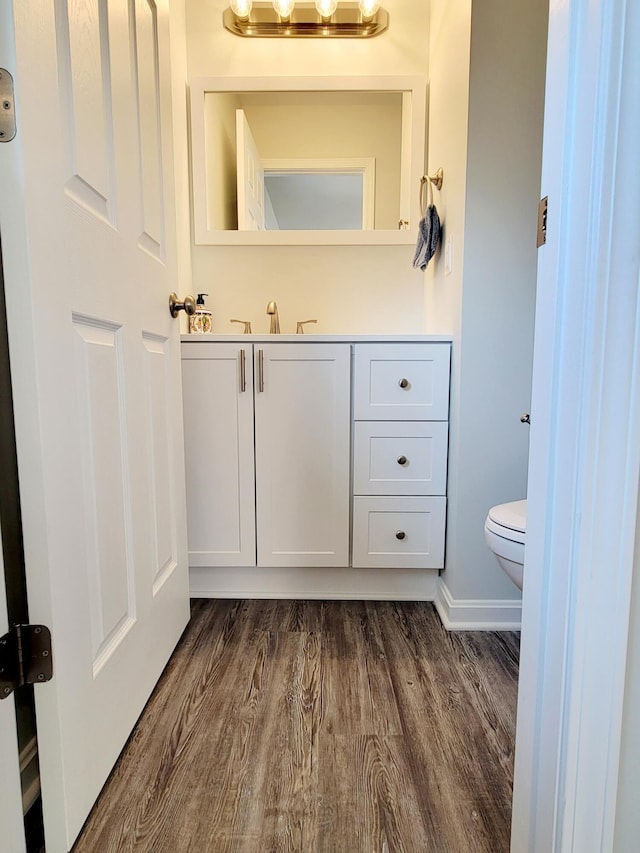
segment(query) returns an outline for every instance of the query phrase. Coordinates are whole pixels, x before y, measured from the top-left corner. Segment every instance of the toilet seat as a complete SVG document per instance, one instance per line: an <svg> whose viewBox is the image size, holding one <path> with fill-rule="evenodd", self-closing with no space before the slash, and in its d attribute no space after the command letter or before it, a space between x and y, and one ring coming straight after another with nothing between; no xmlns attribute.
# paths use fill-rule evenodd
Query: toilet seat
<svg viewBox="0 0 640 853"><path fill-rule="evenodd" d="M493 506L489 511L485 524L486 529L499 536L512 542L524 545L526 540L526 513L527 499Z"/></svg>
<svg viewBox="0 0 640 853"><path fill-rule="evenodd" d="M500 566L520 590L523 585L523 574L526 532L526 514L527 504L526 500L511 502L495 506L490 509L485 521L484 531L486 543L497 559Z"/></svg>

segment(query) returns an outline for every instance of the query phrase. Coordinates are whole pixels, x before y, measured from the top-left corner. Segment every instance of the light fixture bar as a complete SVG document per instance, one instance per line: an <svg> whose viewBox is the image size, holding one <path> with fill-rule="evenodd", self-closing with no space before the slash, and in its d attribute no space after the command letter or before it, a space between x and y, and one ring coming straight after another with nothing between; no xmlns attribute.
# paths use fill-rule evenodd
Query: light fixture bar
<svg viewBox="0 0 640 853"><path fill-rule="evenodd" d="M341 3L329 21L321 19L313 3L296 3L289 20L282 22L271 3L254 3L248 19L241 19L228 7L223 14L223 23L225 28L236 35L244 37L295 37L330 38L369 38L384 32L389 26L389 16L387 11L381 8L369 19L364 20L357 3Z"/></svg>

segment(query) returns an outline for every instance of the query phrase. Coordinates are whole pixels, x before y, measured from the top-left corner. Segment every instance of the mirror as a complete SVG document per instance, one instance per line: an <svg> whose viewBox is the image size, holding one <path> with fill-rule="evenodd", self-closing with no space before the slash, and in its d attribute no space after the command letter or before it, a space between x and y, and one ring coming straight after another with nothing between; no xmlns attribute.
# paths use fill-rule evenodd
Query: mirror
<svg viewBox="0 0 640 853"><path fill-rule="evenodd" d="M419 183L423 170L424 146L425 84L423 78L260 78L198 78L191 83L191 132L194 235L197 244L241 245L296 244L393 244L414 242L419 212Z"/></svg>

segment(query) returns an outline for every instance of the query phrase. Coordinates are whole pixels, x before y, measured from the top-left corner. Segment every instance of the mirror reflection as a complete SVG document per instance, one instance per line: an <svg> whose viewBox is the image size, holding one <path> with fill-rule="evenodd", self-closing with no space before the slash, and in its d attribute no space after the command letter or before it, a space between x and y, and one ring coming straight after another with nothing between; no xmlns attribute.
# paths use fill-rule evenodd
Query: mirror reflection
<svg viewBox="0 0 640 853"><path fill-rule="evenodd" d="M293 230L343 230L398 229L401 201L403 92L310 91L273 92L205 92L204 105L207 219L209 229L226 231Z"/></svg>
<svg viewBox="0 0 640 853"><path fill-rule="evenodd" d="M265 230L350 230L369 229L373 227L373 209L367 197L364 172L334 171L331 166L321 167L301 167L296 171L270 169L264 165Z"/></svg>

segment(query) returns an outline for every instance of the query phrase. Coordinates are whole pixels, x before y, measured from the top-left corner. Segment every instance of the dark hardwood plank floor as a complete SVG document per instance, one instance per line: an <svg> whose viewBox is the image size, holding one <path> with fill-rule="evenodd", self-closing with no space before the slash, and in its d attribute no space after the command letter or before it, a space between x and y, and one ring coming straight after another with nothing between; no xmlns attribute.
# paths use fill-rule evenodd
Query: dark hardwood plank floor
<svg viewBox="0 0 640 853"><path fill-rule="evenodd" d="M201 600L193 602L192 619L73 849L75 853L276 853L508 853L509 841L518 659L517 633L447 633L431 604L410 602L334 602Z"/></svg>

